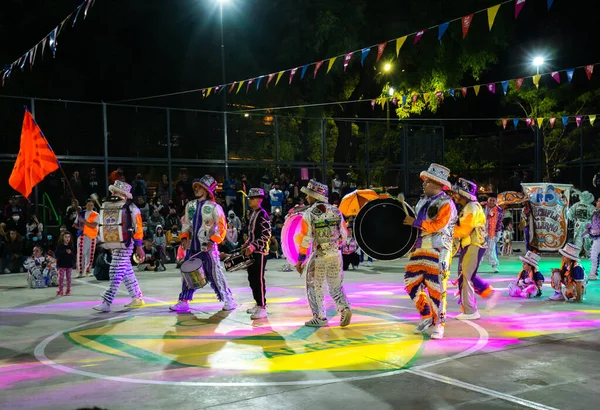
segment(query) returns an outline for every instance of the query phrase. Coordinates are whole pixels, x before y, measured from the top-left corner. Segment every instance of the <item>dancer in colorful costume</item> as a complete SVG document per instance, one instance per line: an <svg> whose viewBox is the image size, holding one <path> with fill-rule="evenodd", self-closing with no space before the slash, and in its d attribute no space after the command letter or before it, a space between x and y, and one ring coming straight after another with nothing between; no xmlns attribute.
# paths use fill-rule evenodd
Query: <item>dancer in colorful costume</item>
<svg viewBox="0 0 600 410"><path fill-rule="evenodd" d="M352 314L343 286L342 254L340 248L347 237L347 228L343 216L338 208L328 203L328 187L311 179L306 187L302 187L301 191L307 195L308 208L304 211L301 226L301 232L296 238L296 242L300 244L298 262L295 269L301 274L306 273L306 282L307 298L314 318L304 324L311 327L320 327L328 325L328 320L325 315L323 286L326 280L330 295L336 304L337 310L341 314L340 326L347 326L350 322ZM310 257L307 258L308 248L311 247Z"/></svg>
<svg viewBox="0 0 600 410"><path fill-rule="evenodd" d="M514 297L527 298L538 297L542 295L542 289L544 278L542 274L538 271L539 267L540 255L536 254L532 251L528 251L525 256L519 257L523 264L523 268L518 277L516 283L511 283L508 288L509 296Z"/></svg>
<svg viewBox="0 0 600 410"><path fill-rule="evenodd" d="M458 269L459 277L458 284L460 292L460 302L462 313L455 317L460 320L475 320L481 318L476 303L476 294L484 298L491 298L494 292L491 286L477 275L481 260L486 250L486 217L481 205L476 201L477 185L471 181L459 177L458 184L454 188L453 196L456 203L463 206L458 222L454 229L454 238L459 239L461 250Z"/></svg>
<svg viewBox="0 0 600 410"><path fill-rule="evenodd" d="M598 270L600 259L600 197L596 202L596 209L592 215L591 224L587 228L587 233L593 242L590 255L591 263L591 271L588 278L590 280L598 280Z"/></svg>
<svg viewBox="0 0 600 410"><path fill-rule="evenodd" d="M185 260L190 260L194 255L201 259L206 278L219 301L224 302L223 311L229 311L236 309L237 305L229 288L220 263L218 245L225 239L227 228L227 223L222 207L214 201L214 194L218 184L216 180L210 175L206 175L199 179L195 179L192 183L195 199L187 203L182 220L181 246L186 250ZM179 296L178 303L169 307L170 310L177 312L190 312L189 302L193 299L195 289L188 288L186 282L182 280L182 290Z"/></svg>
<svg viewBox="0 0 600 410"><path fill-rule="evenodd" d="M417 307L422 319L415 329L413 333L422 333L433 324L434 328L431 338L436 339L443 339L446 310L446 284L449 274L451 258L454 227L457 221L457 211L454 203L444 191L450 189L451 185L448 179L450 169L438 164L431 164L428 170L421 172L420 176L423 181L424 196L420 200L415 208L417 219L407 216L402 223L419 229L417 240L409 256L409 261L405 270L404 281L407 292Z"/></svg>
<svg viewBox="0 0 600 410"><path fill-rule="evenodd" d="M591 246L592 239L586 233L589 225L591 224L593 215L596 208L593 204L594 202L594 195L587 191L585 191L578 194L579 198L579 201L570 207L568 213L568 220L574 222L574 229L573 240L574 245L583 249L585 255L589 255Z"/></svg>
<svg viewBox="0 0 600 410"><path fill-rule="evenodd" d="M555 290L555 294L548 299L555 301L562 300L570 302L582 302L587 282L584 269L579 263L580 262L579 255L582 249L572 244L568 244L558 252L562 255L562 265L560 269L552 269L551 285Z"/></svg>
<svg viewBox="0 0 600 410"><path fill-rule="evenodd" d="M110 312L112 303L120 285L121 281L124 281L132 301L124 306L128 308L136 308L144 305L143 296L131 264L131 257L135 249L135 254L140 260L144 260L144 253L142 248L143 234L143 228L142 217L139 208L132 202L131 185L117 179L114 184L109 186L109 190L113 196L107 201L116 202L122 202L124 211L127 216L123 220L129 225L126 229L127 237L124 237L126 248L112 249L112 259L109 272L110 282L109 287L102 296L104 302L92 308L101 312Z"/></svg>

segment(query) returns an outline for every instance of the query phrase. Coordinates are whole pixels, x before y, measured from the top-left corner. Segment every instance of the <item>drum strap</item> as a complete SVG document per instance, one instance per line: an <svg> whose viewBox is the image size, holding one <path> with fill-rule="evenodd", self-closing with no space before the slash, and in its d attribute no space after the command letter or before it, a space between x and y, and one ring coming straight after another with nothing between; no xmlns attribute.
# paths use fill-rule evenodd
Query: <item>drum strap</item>
<svg viewBox="0 0 600 410"><path fill-rule="evenodd" d="M127 214L127 219L126 224L127 222L126 230L128 234L128 236L126 240L125 241L126 246L128 247L130 246L133 239L133 226L132 213L130 207L131 201L126 201L123 207L123 208Z"/></svg>

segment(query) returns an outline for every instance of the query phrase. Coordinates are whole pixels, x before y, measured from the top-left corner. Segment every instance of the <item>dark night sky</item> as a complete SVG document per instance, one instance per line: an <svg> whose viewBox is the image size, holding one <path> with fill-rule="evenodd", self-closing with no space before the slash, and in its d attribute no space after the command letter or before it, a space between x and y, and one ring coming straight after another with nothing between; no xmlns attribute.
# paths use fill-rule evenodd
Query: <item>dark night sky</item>
<svg viewBox="0 0 600 410"><path fill-rule="evenodd" d="M111 101L220 84L219 24L217 0L97 0L86 21L80 19L75 28L68 27L61 35L56 60L47 52L43 62L38 60L32 72L16 73L0 94L6 94L99 101ZM533 68L527 65L528 58L538 51L547 52L551 59L548 68L560 69L592 63L598 61L596 27L600 21L592 0L556 0L550 12L546 12L546 0L528 0L516 25L517 31L514 42L500 57L499 63L483 76L481 82L498 81L523 75L531 75ZM278 19L273 0L230 0L234 3L225 8L228 80L241 79L311 62L328 56L294 56L293 61L278 61L272 50L286 28L285 22ZM0 34L3 40L0 63L11 62L38 41L80 2L73 0L4 0L0 20ZM389 25L402 14L404 1L380 0L371 10L378 24ZM457 10L448 1L447 19L494 5L497 1L481 0ZM364 46L387 39L378 37L365 39ZM166 104L166 100L153 100L156 105ZM407 34L388 29L395 36ZM431 25L443 21L427 21Z"/></svg>

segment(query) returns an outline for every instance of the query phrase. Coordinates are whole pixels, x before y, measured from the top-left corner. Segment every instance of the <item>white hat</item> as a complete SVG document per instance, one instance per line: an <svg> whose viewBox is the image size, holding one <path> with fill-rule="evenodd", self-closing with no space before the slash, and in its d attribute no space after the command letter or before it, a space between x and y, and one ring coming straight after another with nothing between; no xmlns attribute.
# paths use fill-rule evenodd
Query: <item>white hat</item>
<svg viewBox="0 0 600 410"><path fill-rule="evenodd" d="M132 199L131 188L133 188L129 184L125 182L120 180L116 180L113 185L110 185L108 189L111 193L115 194L119 194L124 196L128 199Z"/></svg>
<svg viewBox="0 0 600 410"><path fill-rule="evenodd" d="M594 201L594 195L588 191L583 191L579 196L581 202L585 204L592 204Z"/></svg>
<svg viewBox="0 0 600 410"><path fill-rule="evenodd" d="M324 202L328 202L328 189L327 185L322 184L312 179L311 179L306 187L301 187L301 192L318 200Z"/></svg>
<svg viewBox="0 0 600 410"><path fill-rule="evenodd" d="M564 256L568 258L577 262L581 261L580 260L579 255L581 251L581 248L572 244L569 243L564 246L564 248L559 250L559 253Z"/></svg>
<svg viewBox="0 0 600 410"><path fill-rule="evenodd" d="M424 180L426 178L431 180L441 185L445 190L451 189L451 184L448 180L449 175L450 171L447 167L434 163L429 166L429 169L420 173L420 178Z"/></svg>
<svg viewBox="0 0 600 410"><path fill-rule="evenodd" d="M519 259L524 262L530 265L531 265L536 269L540 268L539 267L539 262L541 258L541 256L531 251L527 251L526 255L524 256L520 256Z"/></svg>
<svg viewBox="0 0 600 410"><path fill-rule="evenodd" d="M455 185L454 189L458 194L471 201L477 201L477 186L474 182L461 178L459 178L458 182L459 183Z"/></svg>

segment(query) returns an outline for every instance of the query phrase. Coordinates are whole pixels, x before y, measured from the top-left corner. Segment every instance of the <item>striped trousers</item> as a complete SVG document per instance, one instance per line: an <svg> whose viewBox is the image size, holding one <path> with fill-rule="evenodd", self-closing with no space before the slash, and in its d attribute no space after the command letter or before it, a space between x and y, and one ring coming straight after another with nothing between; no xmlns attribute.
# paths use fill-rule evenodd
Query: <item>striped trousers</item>
<svg viewBox="0 0 600 410"><path fill-rule="evenodd" d="M112 261L110 265L109 273L110 283L108 288L105 292L102 297L107 304L112 304L116 293L118 291L121 281L124 281L131 298L140 298L143 296L131 264L131 258L133 251L133 243L129 248L123 249L112 249Z"/></svg>
<svg viewBox="0 0 600 410"><path fill-rule="evenodd" d="M209 252L201 252L194 258L199 258L202 262L202 266L208 282L215 293L219 301L224 302L232 302L234 301L232 293L228 286L226 279L221 266L217 246L215 245L213 250ZM179 300L192 301L195 290L188 288L186 282L182 280L182 290L179 296ZM197 251L193 251L187 250L185 259L186 261L190 259L192 255L196 255Z"/></svg>
<svg viewBox="0 0 600 410"><path fill-rule="evenodd" d="M409 261L405 269L404 280L406 291L415 304L418 311L423 319L429 318L433 318L434 324L445 324L446 306L446 284L449 273L445 267L449 267L450 252L444 249L424 248L418 248L409 254Z"/></svg>
<svg viewBox="0 0 600 410"><path fill-rule="evenodd" d="M78 239L77 244L77 268L79 275L83 275L84 271L89 274L93 263L94 256L96 244L96 239L89 238L88 236L82 234Z"/></svg>
<svg viewBox="0 0 600 410"><path fill-rule="evenodd" d="M341 251L336 254L329 256L311 256L305 265L306 287L308 303L313 315L325 319L324 295L323 287L327 281L329 293L336 305L337 310L341 312L345 309L350 307L343 285L343 279L342 260Z"/></svg>

